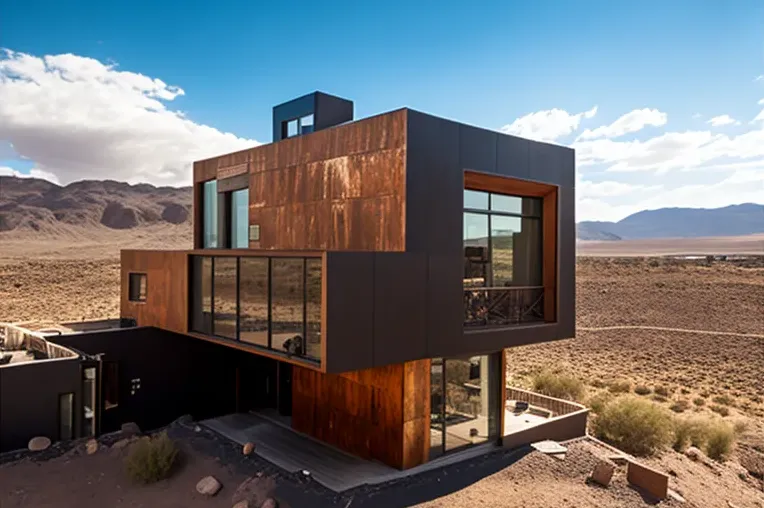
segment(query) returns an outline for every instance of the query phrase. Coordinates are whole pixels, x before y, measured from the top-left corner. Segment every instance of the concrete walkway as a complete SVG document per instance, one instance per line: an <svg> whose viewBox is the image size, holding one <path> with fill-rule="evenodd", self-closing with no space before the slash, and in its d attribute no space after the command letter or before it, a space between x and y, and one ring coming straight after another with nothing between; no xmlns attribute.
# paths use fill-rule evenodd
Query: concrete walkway
<svg viewBox="0 0 764 508"><path fill-rule="evenodd" d="M255 414L243 414L239 413L202 421L202 425L235 442L242 445L249 441L255 443L255 453L264 459L289 472L309 471L313 479L335 492L341 492L367 484L377 484L410 476L489 453L499 446L495 443L488 443L472 447L464 451L444 456L408 470L402 471L375 461L365 460L349 454Z"/></svg>

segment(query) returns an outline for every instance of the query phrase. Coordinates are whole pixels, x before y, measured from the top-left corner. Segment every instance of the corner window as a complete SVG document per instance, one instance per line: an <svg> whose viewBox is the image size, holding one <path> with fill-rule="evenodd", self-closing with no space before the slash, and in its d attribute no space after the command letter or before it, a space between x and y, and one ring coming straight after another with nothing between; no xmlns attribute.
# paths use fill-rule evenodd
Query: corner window
<svg viewBox="0 0 764 508"><path fill-rule="evenodd" d="M202 206L203 220L203 248L218 248L218 203L217 180L212 180L203 183L203 202Z"/></svg>
<svg viewBox="0 0 764 508"><path fill-rule="evenodd" d="M129 273L129 301L138 302L145 302L147 294L147 275L144 273Z"/></svg>

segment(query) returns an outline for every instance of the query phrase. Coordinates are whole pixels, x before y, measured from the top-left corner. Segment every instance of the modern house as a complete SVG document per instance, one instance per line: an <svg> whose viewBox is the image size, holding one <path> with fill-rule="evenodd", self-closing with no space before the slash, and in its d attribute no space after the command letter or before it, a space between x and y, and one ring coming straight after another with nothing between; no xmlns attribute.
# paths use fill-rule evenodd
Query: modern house
<svg viewBox="0 0 764 508"><path fill-rule="evenodd" d="M506 423L506 348L575 336L575 292L574 151L432 116L405 108L359 120L353 118L353 102L317 91L273 108L273 143L194 163L193 250L126 250L121 253L121 318L135 326L114 331L83 333L51 339L59 344L100 358L97 429L104 432L130 420L159 425L188 412L208 416L253 410L279 420L295 430L359 456L404 469L481 442L502 442Z"/></svg>

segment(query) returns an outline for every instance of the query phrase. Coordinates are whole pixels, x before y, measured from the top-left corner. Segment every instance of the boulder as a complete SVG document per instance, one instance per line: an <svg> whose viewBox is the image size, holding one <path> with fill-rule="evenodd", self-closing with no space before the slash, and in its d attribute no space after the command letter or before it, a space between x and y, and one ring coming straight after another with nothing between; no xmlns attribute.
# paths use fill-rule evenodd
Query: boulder
<svg viewBox="0 0 764 508"><path fill-rule="evenodd" d="M278 504L276 500L273 498L268 498L261 504L261 508L278 508Z"/></svg>
<svg viewBox="0 0 764 508"><path fill-rule="evenodd" d="M243 447L243 454L247 456L252 454L253 453L255 449L255 445L251 442L247 442Z"/></svg>
<svg viewBox="0 0 764 508"><path fill-rule="evenodd" d="M98 451L99 447L99 443L94 439L89 439L86 444L86 452L88 455L92 455L96 453Z"/></svg>
<svg viewBox="0 0 764 508"><path fill-rule="evenodd" d="M701 450L696 447L692 446L685 450L685 455L692 460L700 462L705 462L705 456Z"/></svg>
<svg viewBox="0 0 764 508"><path fill-rule="evenodd" d="M207 496L215 496L222 487L222 485L217 479L212 476L208 476L203 478L197 483L196 487L197 493Z"/></svg>
<svg viewBox="0 0 764 508"><path fill-rule="evenodd" d="M50 447L52 441L48 438L43 436L39 436L31 439L28 444L28 449L31 451L41 451L45 450Z"/></svg>
<svg viewBox="0 0 764 508"><path fill-rule="evenodd" d="M232 508L249 508L250 506L249 502L246 500L244 500L234 504Z"/></svg>
<svg viewBox="0 0 764 508"><path fill-rule="evenodd" d="M615 468L613 464L605 461L601 461L596 464L590 478L594 482L605 487L608 487L611 481Z"/></svg>
<svg viewBox="0 0 764 508"><path fill-rule="evenodd" d="M258 474L243 481L237 488L232 497L232 503L235 504L242 501L248 501L252 507L260 506L263 502L267 500L269 496L276 487L275 481L270 477L263 477L259 472Z"/></svg>
<svg viewBox="0 0 764 508"><path fill-rule="evenodd" d="M128 422L121 426L121 430L122 434L129 436L137 435L141 433L141 431L139 427L136 423L132 422Z"/></svg>

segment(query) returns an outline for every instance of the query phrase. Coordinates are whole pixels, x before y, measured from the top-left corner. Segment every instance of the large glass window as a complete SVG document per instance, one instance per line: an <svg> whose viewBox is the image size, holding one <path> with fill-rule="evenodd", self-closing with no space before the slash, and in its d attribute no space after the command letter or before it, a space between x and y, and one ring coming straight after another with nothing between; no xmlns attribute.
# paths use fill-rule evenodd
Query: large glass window
<svg viewBox="0 0 764 508"><path fill-rule="evenodd" d="M213 334L228 338L237 339L237 257L215 257L213 265L214 276L213 295L214 315Z"/></svg>
<svg viewBox="0 0 764 508"><path fill-rule="evenodd" d="M212 334L212 258L204 256L192 256L192 310L191 329L193 331L205 334Z"/></svg>
<svg viewBox="0 0 764 508"><path fill-rule="evenodd" d="M268 347L268 337L269 333L268 320L268 258L258 257L240 257L239 303L240 313L240 340L252 344Z"/></svg>
<svg viewBox="0 0 764 508"><path fill-rule="evenodd" d="M249 204L248 189L243 189L231 192L231 241L230 243L232 248L249 248L248 227L248 208Z"/></svg>
<svg viewBox="0 0 764 508"><path fill-rule="evenodd" d="M431 365L431 427L430 452L431 458L443 453L501 437L499 430L501 403L501 391L500 352L495 354L462 358L433 359Z"/></svg>
<svg viewBox="0 0 764 508"><path fill-rule="evenodd" d="M191 307L190 329L195 332L237 340L290 355L320 361L321 357L322 260L318 258L290 258L243 256L192 256Z"/></svg>
<svg viewBox="0 0 764 508"><path fill-rule="evenodd" d="M271 347L276 350L285 351L299 355L304 354L304 304L305 300L304 287L304 260L300 258L273 258L271 262L272 269L271 278Z"/></svg>
<svg viewBox="0 0 764 508"><path fill-rule="evenodd" d="M218 204L217 181L212 180L204 183L203 188L203 203L202 207L203 219L203 248L218 248Z"/></svg>

